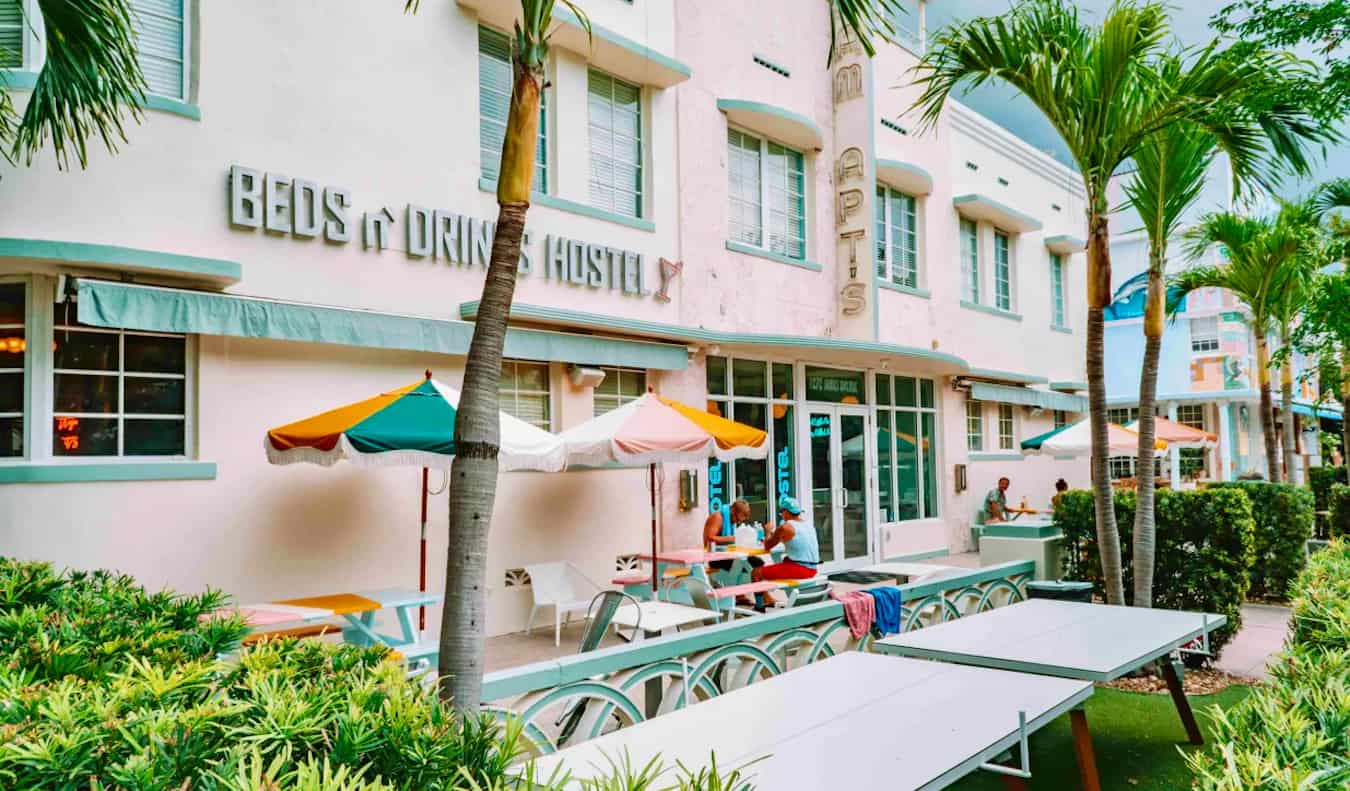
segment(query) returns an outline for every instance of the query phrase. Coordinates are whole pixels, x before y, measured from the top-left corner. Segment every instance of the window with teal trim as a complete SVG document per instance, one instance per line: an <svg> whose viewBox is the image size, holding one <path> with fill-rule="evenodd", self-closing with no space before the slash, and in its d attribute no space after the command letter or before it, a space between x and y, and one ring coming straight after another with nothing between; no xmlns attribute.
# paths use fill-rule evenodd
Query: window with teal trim
<svg viewBox="0 0 1350 791"><path fill-rule="evenodd" d="M499 179L501 157L513 84L513 75L510 57L510 42L507 36L497 31L479 26L479 101L480 175L485 181L495 182ZM547 130L547 89L540 94L540 115L532 190L545 195L548 191L547 168L548 161Z"/></svg>
<svg viewBox="0 0 1350 791"><path fill-rule="evenodd" d="M767 431L773 455L762 460L744 459L727 462L711 461L709 471L709 508L714 509L735 499L746 499L750 506L752 520L767 524L776 512L777 498L795 493L794 464L795 432L793 402L793 367L789 364L710 356L705 361L707 392L707 411Z"/></svg>
<svg viewBox="0 0 1350 791"><path fill-rule="evenodd" d="M999 450L1015 450L1016 435L1015 430L1015 407L1010 404L999 404L998 434L999 438Z"/></svg>
<svg viewBox="0 0 1350 791"><path fill-rule="evenodd" d="M25 23L23 9L23 0L0 0L0 68L22 68L24 64Z"/></svg>
<svg viewBox="0 0 1350 791"><path fill-rule="evenodd" d="M978 303L980 299L980 267L979 260L978 227L974 221L962 218L960 222L960 256L962 291L961 299L971 303Z"/></svg>
<svg viewBox="0 0 1350 791"><path fill-rule="evenodd" d="M548 363L538 362L524 362L507 360L503 362L499 386L499 406L502 411L546 431L551 431L551 395Z"/></svg>
<svg viewBox="0 0 1350 791"><path fill-rule="evenodd" d="M643 217L643 171L641 88L595 69L590 69L588 76L588 100L590 167L589 197L591 206L623 216L638 218Z"/></svg>
<svg viewBox="0 0 1350 791"><path fill-rule="evenodd" d="M186 20L184 6L185 0L130 0L138 61L145 79L148 93L181 101L187 98Z"/></svg>
<svg viewBox="0 0 1350 791"><path fill-rule="evenodd" d="M26 309L26 284L21 282L0 282L0 458L21 458L24 454L24 420L26 383L25 366L27 352Z"/></svg>
<svg viewBox="0 0 1350 791"><path fill-rule="evenodd" d="M615 367L602 367L605 376L593 391L593 416L599 416L637 399L647 391L647 374L646 370Z"/></svg>
<svg viewBox="0 0 1350 791"><path fill-rule="evenodd" d="M893 283L913 288L919 288L916 200L913 196L878 184L876 202L876 237L875 241L878 276Z"/></svg>
<svg viewBox="0 0 1350 791"><path fill-rule="evenodd" d="M878 483L883 521L894 522L937 517L939 494L936 483L936 449L938 445L933 379L876 374Z"/></svg>
<svg viewBox="0 0 1350 791"><path fill-rule="evenodd" d="M1012 311L1012 286L1010 252L1010 243L1008 235L1000 231L994 231L994 255L995 305L999 310Z"/></svg>
<svg viewBox="0 0 1350 791"><path fill-rule="evenodd" d="M969 451L975 452L984 451L983 406L983 402L971 399L966 402L966 423L967 445Z"/></svg>
<svg viewBox="0 0 1350 791"><path fill-rule="evenodd" d="M1051 292L1052 302L1052 322L1055 327L1067 327L1066 297L1064 279L1064 266L1062 256L1053 252L1050 257Z"/></svg>
<svg viewBox="0 0 1350 791"><path fill-rule="evenodd" d="M796 260L805 260L806 227L803 154L774 142L758 138L736 129L728 129L728 163L730 206L730 240L750 245Z"/></svg>

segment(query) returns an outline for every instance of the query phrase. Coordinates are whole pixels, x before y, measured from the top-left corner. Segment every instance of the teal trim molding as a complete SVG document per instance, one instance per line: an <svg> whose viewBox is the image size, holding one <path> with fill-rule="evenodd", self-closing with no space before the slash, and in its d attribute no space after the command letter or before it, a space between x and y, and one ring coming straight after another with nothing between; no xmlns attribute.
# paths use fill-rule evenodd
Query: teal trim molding
<svg viewBox="0 0 1350 791"><path fill-rule="evenodd" d="M531 204L555 209L578 215L626 226L649 232L655 232L655 223L649 220L622 215L585 204L537 192L531 192ZM480 178L478 184L480 190L496 194L497 182Z"/></svg>
<svg viewBox="0 0 1350 791"><path fill-rule="evenodd" d="M1068 327L1059 325L1051 324L1050 329L1057 332L1068 334L1073 334L1073 330Z"/></svg>
<svg viewBox="0 0 1350 791"><path fill-rule="evenodd" d="M790 110L761 102L750 100L719 98L716 106L732 122L796 147L809 150L820 149L823 145L823 132L815 122L805 116Z"/></svg>
<svg viewBox="0 0 1350 791"><path fill-rule="evenodd" d="M1005 230L1021 233L1040 230L1043 226L1040 221L985 195L972 193L953 197L953 204L959 213L969 218L989 222Z"/></svg>
<svg viewBox="0 0 1350 791"><path fill-rule="evenodd" d="M74 266L112 270L123 273L145 273L203 282L221 286L237 283L242 277L242 267L238 262L109 245L50 240L11 238L0 238L0 270L6 269L6 260L26 259Z"/></svg>
<svg viewBox="0 0 1350 791"><path fill-rule="evenodd" d="M591 23L587 43L593 45L584 50L579 50L583 53L603 47L617 51L611 53L594 52L592 57L599 65L615 72L620 76L638 79L646 84L667 88L687 80L693 75L689 66L675 59L601 26ZM553 8L554 20L584 34L587 32L577 17L570 9L561 4ZM636 59L649 68L642 69L645 74L634 74L633 70L607 61L623 60L626 55L628 59Z"/></svg>
<svg viewBox="0 0 1350 791"><path fill-rule="evenodd" d="M879 278L877 278L876 283L879 287L900 293L927 299L932 297L930 293L927 289L914 288Z"/></svg>
<svg viewBox="0 0 1350 791"><path fill-rule="evenodd" d="M1048 386L1053 390L1068 392L1086 391L1089 385L1085 382L1067 381L1051 381Z"/></svg>
<svg viewBox="0 0 1350 791"><path fill-rule="evenodd" d="M971 368L968 373L973 377L983 378L1023 384L1044 384L1048 381L1046 377L984 368Z"/></svg>
<svg viewBox="0 0 1350 791"><path fill-rule="evenodd" d="M1061 531L1052 524L1034 524L1020 525L1015 522L984 524L981 534L981 538L990 537L1028 539L1040 539L1062 537Z"/></svg>
<svg viewBox="0 0 1350 791"><path fill-rule="evenodd" d="M1044 238L1044 245L1051 251L1063 255L1070 255L1086 250L1086 241L1081 238L1070 235L1056 235Z"/></svg>
<svg viewBox="0 0 1350 791"><path fill-rule="evenodd" d="M53 483L76 482L193 480L214 480L217 476L217 465L213 462L179 461L143 462L10 464L0 465L0 484L13 483Z"/></svg>
<svg viewBox="0 0 1350 791"><path fill-rule="evenodd" d="M655 337L670 341L749 346L770 346L827 351L851 352L916 359L941 364L938 374L969 373L970 369L965 360L955 355L923 348L860 340L817 336L793 336L729 332L581 312L557 307L534 305L516 302L511 306L511 317L515 319ZM470 320L477 316L478 301L471 301L460 304L460 318Z"/></svg>
<svg viewBox="0 0 1350 791"><path fill-rule="evenodd" d="M991 306L961 300L959 304L964 309L972 310L1015 321L1022 321L1022 316L1014 312L1001 309Z"/></svg>
<svg viewBox="0 0 1350 791"><path fill-rule="evenodd" d="M0 87L9 90L32 90L36 84L38 72L29 70L0 69Z"/></svg>
<svg viewBox="0 0 1350 791"><path fill-rule="evenodd" d="M933 187L933 178L927 170L916 164L892 159L876 158L876 173L878 180L890 186L913 195L929 195Z"/></svg>
<svg viewBox="0 0 1350 791"><path fill-rule="evenodd" d="M196 121L201 121L201 112L198 105L162 96L147 94L140 104L147 109L178 115Z"/></svg>
<svg viewBox="0 0 1350 791"><path fill-rule="evenodd" d="M969 461L1001 461L1008 462L1021 461L1025 458L1020 452L969 452L968 457Z"/></svg>
<svg viewBox="0 0 1350 791"><path fill-rule="evenodd" d="M80 279L77 287L82 321L97 326L155 331L275 339L465 355L474 329L473 323L176 289ZM688 366L688 353L683 345L645 341L623 340L555 331L510 328L503 351L508 358L679 371Z"/></svg>
<svg viewBox="0 0 1350 791"><path fill-rule="evenodd" d="M761 248L733 241L726 241L726 249L733 252L749 255L818 272L822 271L823 267L819 264L811 261L793 258Z"/></svg>

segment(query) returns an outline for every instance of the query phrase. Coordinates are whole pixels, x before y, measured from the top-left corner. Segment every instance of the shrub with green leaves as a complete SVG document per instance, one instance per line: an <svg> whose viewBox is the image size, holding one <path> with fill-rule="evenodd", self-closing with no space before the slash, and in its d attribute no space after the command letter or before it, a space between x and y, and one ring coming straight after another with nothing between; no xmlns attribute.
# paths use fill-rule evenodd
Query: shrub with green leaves
<svg viewBox="0 0 1350 791"><path fill-rule="evenodd" d="M1334 538L1345 538L1350 537L1350 486L1335 483L1331 488L1329 495L1330 527L1330 535Z"/></svg>
<svg viewBox="0 0 1350 791"><path fill-rule="evenodd" d="M1343 465L1313 467L1309 469L1309 487L1313 492L1315 503L1315 509L1318 513L1316 524L1316 537L1325 539L1330 537L1329 524L1328 518L1320 513L1330 511L1330 494L1333 484L1346 484L1350 482L1347 478L1347 468Z"/></svg>
<svg viewBox="0 0 1350 791"><path fill-rule="evenodd" d="M1214 483L1209 488L1235 487L1244 491L1251 502L1255 526L1254 543L1255 561L1251 571L1250 595L1287 598L1291 586L1306 562L1308 541L1314 530L1315 502L1312 492L1307 488L1285 483L1254 482Z"/></svg>
<svg viewBox="0 0 1350 791"><path fill-rule="evenodd" d="M1350 788L1350 666L1350 544L1338 541L1313 557L1294 587L1290 633L1286 650L1271 667L1271 678L1240 704L1226 713L1216 707L1210 713L1215 725L1209 750L1187 755L1198 791L1246 791L1251 788L1272 791L1328 791Z"/></svg>
<svg viewBox="0 0 1350 791"><path fill-rule="evenodd" d="M1251 502L1243 491L1229 487L1190 491L1158 490L1156 502L1156 542L1153 605L1158 608L1209 612L1226 616L1227 624L1211 633L1211 650L1216 658L1241 626L1241 606L1247 596L1254 557L1254 523ZM1092 493L1076 489L1061 497L1054 513L1054 523L1064 533L1064 577L1092 582L1098 595L1105 595L1097 541ZM1132 597L1133 574L1132 531L1136 498L1132 491L1116 491L1114 504L1119 527L1127 604ZM1198 665L1205 661L1203 656L1187 654L1187 664Z"/></svg>

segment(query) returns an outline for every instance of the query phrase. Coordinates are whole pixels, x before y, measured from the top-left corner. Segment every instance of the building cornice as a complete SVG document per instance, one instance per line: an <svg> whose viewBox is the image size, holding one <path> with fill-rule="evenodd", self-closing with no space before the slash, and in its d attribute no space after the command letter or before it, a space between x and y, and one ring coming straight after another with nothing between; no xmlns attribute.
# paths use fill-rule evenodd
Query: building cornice
<svg viewBox="0 0 1350 791"><path fill-rule="evenodd" d="M949 100L947 104L953 129L1013 160L1034 173L1067 190L1081 199L1086 197L1080 175L1048 154L1035 148L1026 141L993 121L957 101Z"/></svg>

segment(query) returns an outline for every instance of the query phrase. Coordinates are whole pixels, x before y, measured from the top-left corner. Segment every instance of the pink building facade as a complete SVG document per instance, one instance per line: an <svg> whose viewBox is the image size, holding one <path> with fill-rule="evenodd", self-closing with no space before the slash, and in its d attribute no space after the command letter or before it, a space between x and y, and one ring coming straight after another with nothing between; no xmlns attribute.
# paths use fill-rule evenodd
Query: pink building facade
<svg viewBox="0 0 1350 791"><path fill-rule="evenodd" d="M682 511L674 465L663 470L662 541L669 547L695 546L708 509L743 496L763 522L786 493L808 505L830 569L971 549L970 526L983 494L1006 474L1013 499L1046 507L1056 479L1086 485L1085 463L1021 454L1020 443L1084 412L1083 194L1071 170L955 102L929 130L907 111L917 92L908 83L925 35L922 2L873 59L845 41L828 69L828 5L820 0L711 5L690 0L593 0L590 37L567 11L558 10L541 127L539 165L502 383L503 409L559 432L651 389L769 430L774 451L766 461L692 467L698 496ZM247 600L409 584L416 579L419 471L269 467L260 446L265 429L416 380L426 368L453 385L460 377L491 233L512 3L484 0L425 5L415 17L378 4L240 1L229 8L185 0L140 9L157 39L143 56L153 95L117 155L93 150L88 168L59 171L49 155L27 168L0 167L0 397L0 553L81 567L110 566L179 590L216 586ZM567 559L603 582L646 544L646 484L641 470L606 469L502 476L489 558L490 633L520 629L530 606L525 564ZM23 34L20 59L0 75L21 107L41 61L41 27ZM431 498L432 590L447 546L445 496Z"/></svg>

